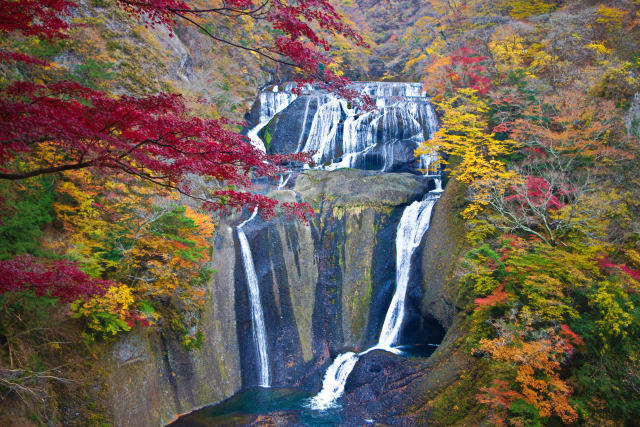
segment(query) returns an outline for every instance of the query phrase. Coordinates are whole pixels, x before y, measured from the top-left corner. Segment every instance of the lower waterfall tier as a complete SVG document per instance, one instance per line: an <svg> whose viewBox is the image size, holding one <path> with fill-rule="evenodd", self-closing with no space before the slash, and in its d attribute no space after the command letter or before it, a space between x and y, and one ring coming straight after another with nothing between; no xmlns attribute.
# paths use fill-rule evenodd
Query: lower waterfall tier
<svg viewBox="0 0 640 427"><path fill-rule="evenodd" d="M304 391L305 399L318 391L325 369L337 355L350 349L361 351L376 343L394 290L396 261L394 243L397 225L404 208L435 187L432 179L410 174L384 174L376 172L345 169L334 171L307 171L296 177L294 189L274 191L270 195L283 201L302 200L314 206L316 215L309 225L280 218L269 223L257 217L242 227L251 249L264 315L271 385L276 391L286 387ZM216 270L210 285L211 302L202 314L206 336L201 349L190 352L182 351L178 341L142 336L118 344L112 358L113 367L108 367L111 405L117 425L145 424L156 425L168 422L174 415L223 400L259 384L257 361L251 328L252 320L241 248L233 228L249 217L245 214L223 220L217 227L211 268ZM414 280L408 287L406 322L412 325L413 333L401 338L399 344L417 344L416 348L434 342L432 335L441 337L443 333L439 324L423 311L420 263L416 261ZM159 346L158 352L144 350L150 345ZM345 387L348 399L350 381ZM427 337L423 343L415 337ZM154 396L153 400L146 400L144 396Z"/></svg>

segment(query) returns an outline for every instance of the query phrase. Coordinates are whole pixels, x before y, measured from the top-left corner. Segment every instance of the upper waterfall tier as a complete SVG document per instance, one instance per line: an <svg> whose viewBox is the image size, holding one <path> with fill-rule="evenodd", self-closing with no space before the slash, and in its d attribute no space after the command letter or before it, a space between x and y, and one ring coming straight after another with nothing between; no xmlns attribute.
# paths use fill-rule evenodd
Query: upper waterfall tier
<svg viewBox="0 0 640 427"><path fill-rule="evenodd" d="M376 109L366 111L317 87L306 85L298 96L293 95L295 85L289 84L279 89L275 87L261 92L252 113L258 123L250 132L260 138L269 153L312 152L315 165L325 169L335 169L345 167L392 172L403 171L430 173L431 159L414 157L414 150L437 130L437 118L430 102L419 83L357 82L351 86L364 95L370 96L375 103Z"/></svg>

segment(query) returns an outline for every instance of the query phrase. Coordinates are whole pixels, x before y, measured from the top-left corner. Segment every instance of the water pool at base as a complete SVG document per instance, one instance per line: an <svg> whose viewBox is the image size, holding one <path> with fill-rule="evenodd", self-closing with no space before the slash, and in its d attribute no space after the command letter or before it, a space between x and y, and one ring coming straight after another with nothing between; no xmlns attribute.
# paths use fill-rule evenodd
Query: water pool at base
<svg viewBox="0 0 640 427"><path fill-rule="evenodd" d="M314 393L294 388L270 388L254 387L242 391L228 399L218 404L206 407L183 416L167 426L174 427L234 426L245 426L257 422L273 423L277 425L296 425L313 427L338 425L342 423L342 419L339 408L326 411L313 411L305 407L306 401L314 395Z"/></svg>
<svg viewBox="0 0 640 427"><path fill-rule="evenodd" d="M328 427L337 425L360 426L372 425L372 420L344 418L341 408L337 408L320 411L307 408L307 401L316 393L296 388L273 388L253 387L241 391L237 394L218 404L207 406L182 416L166 427L201 427L224 426L245 426L257 424L288 426ZM415 344L397 346L403 356L423 358L430 356L438 347L433 344Z"/></svg>

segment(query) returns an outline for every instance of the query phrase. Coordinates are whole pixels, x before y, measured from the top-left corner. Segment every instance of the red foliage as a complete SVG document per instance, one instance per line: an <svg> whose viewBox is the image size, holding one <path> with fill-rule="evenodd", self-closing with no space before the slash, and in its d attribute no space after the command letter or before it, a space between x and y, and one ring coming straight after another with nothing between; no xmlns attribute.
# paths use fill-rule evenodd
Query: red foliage
<svg viewBox="0 0 640 427"><path fill-rule="evenodd" d="M476 304L476 311L482 307L490 307L503 302L507 300L508 296L504 289L504 285L500 284L491 294L486 297L482 298L478 298L474 299L474 304Z"/></svg>
<svg viewBox="0 0 640 427"><path fill-rule="evenodd" d="M482 387L479 389L482 393L475 396L478 402L489 406L492 410L488 420L495 425L500 426L506 425L507 412L514 401L523 398L522 394L509 389L509 385L506 381L495 379L492 387Z"/></svg>
<svg viewBox="0 0 640 427"><path fill-rule="evenodd" d="M488 76L487 68L483 64L489 57L479 55L476 51L469 47L463 46L455 51L451 56L451 61L452 69L450 73L455 76L456 87L469 87L478 91L478 93L483 95L488 93L491 82Z"/></svg>
<svg viewBox="0 0 640 427"><path fill-rule="evenodd" d="M574 350L573 346L580 346L584 345L584 340L577 334L571 330L567 324L562 324L559 331L561 335L565 338L564 347L566 351L571 352Z"/></svg>
<svg viewBox="0 0 640 427"><path fill-rule="evenodd" d="M5 62L21 62L27 64L45 66L49 65L49 63L34 57L17 52L5 51L0 51L0 61Z"/></svg>
<svg viewBox="0 0 640 427"><path fill-rule="evenodd" d="M507 133L511 131L511 127L510 127L509 123L502 123L493 127L492 132L495 133Z"/></svg>
<svg viewBox="0 0 640 427"><path fill-rule="evenodd" d="M512 187L514 194L506 198L507 201L515 201L519 203L521 208L529 207L532 208L542 208L545 210L558 210L565 206L553 192L551 185L546 179L540 177L528 176L527 182L523 185Z"/></svg>
<svg viewBox="0 0 640 427"><path fill-rule="evenodd" d="M306 155L285 156L281 155L270 157L253 147L243 136L225 129L225 120L205 120L190 116L180 96L163 94L140 98L125 96L115 99L70 82L42 85L25 82L17 82L7 88L0 100L0 114L4 118L0 125L0 166L4 166L19 153L29 153L46 141L64 160L25 172L2 169L0 178L17 179L41 174L86 167L116 170L147 180L164 187L177 189L185 194L192 195L187 178L187 174L206 175L235 186L250 186L251 172L260 175L270 175L279 171L276 163L291 160L306 161ZM257 205L267 213L272 212L274 202L266 197L233 191L220 190L213 193L209 207L220 208L221 201L230 206Z"/></svg>
<svg viewBox="0 0 640 427"><path fill-rule="evenodd" d="M71 262L64 260L52 261L44 263L28 255L22 255L7 261L0 261L0 295L9 292L17 292L25 290L32 290L37 296L48 296L56 298L61 302L70 302L82 298L103 294L107 288L115 284L110 281L94 279L81 271Z"/></svg>
<svg viewBox="0 0 640 427"><path fill-rule="evenodd" d="M546 157L547 153L544 148L538 147L526 147L522 150L527 153L529 158L539 159L544 158Z"/></svg>
<svg viewBox="0 0 640 427"><path fill-rule="evenodd" d="M601 269L612 270L618 270L630 276L635 280L640 282L640 270L634 270L626 265L622 264L614 264L606 255L602 255L602 257L598 259L598 264Z"/></svg>
<svg viewBox="0 0 640 427"><path fill-rule="evenodd" d="M47 38L60 37L64 37L63 31L69 28L69 24L62 18L69 13L69 9L76 6L75 2L67 0L22 0L18 1L10 0L0 0L0 32L6 33L16 31L26 35L35 35Z"/></svg>
<svg viewBox="0 0 640 427"><path fill-rule="evenodd" d="M251 185L251 174L272 175L279 172L278 163L291 161L306 162L310 158L305 154L269 156L256 149L242 136L228 130L226 120L205 120L190 116L181 96L162 94L138 98L127 96L114 98L71 82L41 84L19 81L7 85L0 92L0 179L22 179L43 174L89 167L107 172L117 170L194 197L189 185L188 175L208 176L228 186L231 190L219 190L206 197L206 204L209 208L225 210L229 207L259 207L263 215L272 216L276 202L263 196L249 194L234 189ZM277 38L274 46L260 52L277 53L290 60L309 76L322 78L326 88L352 98L358 95L347 88L348 80L334 75L326 67L331 61L318 50L327 50L330 45L311 28L317 26L327 33L344 35L362 43L362 39L342 22L340 17L327 0L301 0L291 4L276 0L255 6L253 0L227 0L220 9L194 10L183 0L149 0L137 1L119 0L125 9L151 25L170 25L176 17L195 16L203 13L242 14L264 19L283 35ZM61 37L68 26L65 20L76 3L66 0L0 0L0 33L18 32L52 38ZM40 164L29 169L10 169L14 159L22 155L33 155L44 145L47 149L48 156L43 156ZM45 66L44 62L20 53L0 51L0 60L22 62L26 66ZM288 204L285 209L294 215L307 218L309 206Z"/></svg>

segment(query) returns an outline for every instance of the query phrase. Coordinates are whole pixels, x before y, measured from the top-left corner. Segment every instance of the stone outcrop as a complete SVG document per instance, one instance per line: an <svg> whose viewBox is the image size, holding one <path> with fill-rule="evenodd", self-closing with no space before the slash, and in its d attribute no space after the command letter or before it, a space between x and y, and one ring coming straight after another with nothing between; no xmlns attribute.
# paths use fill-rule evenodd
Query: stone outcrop
<svg viewBox="0 0 640 427"><path fill-rule="evenodd" d="M631 104L624 121L625 126L628 134L636 137L640 136L640 93L636 93L633 98Z"/></svg>
<svg viewBox="0 0 640 427"><path fill-rule="evenodd" d="M379 351L371 352L360 359L347 383L345 391L345 415L352 417L375 416L375 422L397 426L427 425L429 421L429 401L438 390L456 380L461 371L471 366L472 360L462 351L459 339L465 331L460 314L456 307L457 283L454 267L458 256L463 247L464 227L461 219L456 213L462 200L463 186L454 181L449 183L435 209L430 230L425 239L421 261L423 294L421 315L423 319L435 318L447 331L437 351L429 359L399 357L390 353Z"/></svg>
<svg viewBox="0 0 640 427"><path fill-rule="evenodd" d="M384 174L377 172L344 169L336 171L307 171L298 176L293 190L274 191L270 195L282 201L306 201L314 207L316 214L309 225L281 217L269 222L257 217L243 227L251 247L260 287L268 338L269 356L274 385L318 388L324 370L334 356L346 348L366 348L375 342L393 291L395 275L395 249L393 244L396 226L404 206L420 198L432 184L429 179L409 174ZM162 425L179 414L228 398L243 387L256 384L256 372L246 280L234 227L241 218L231 217L220 222L216 230L211 268L217 270L210 283L210 299L202 317L206 339L201 349L189 352L183 350L178 341L148 332L132 333L116 342L109 356L105 370L109 410L115 425Z"/></svg>

